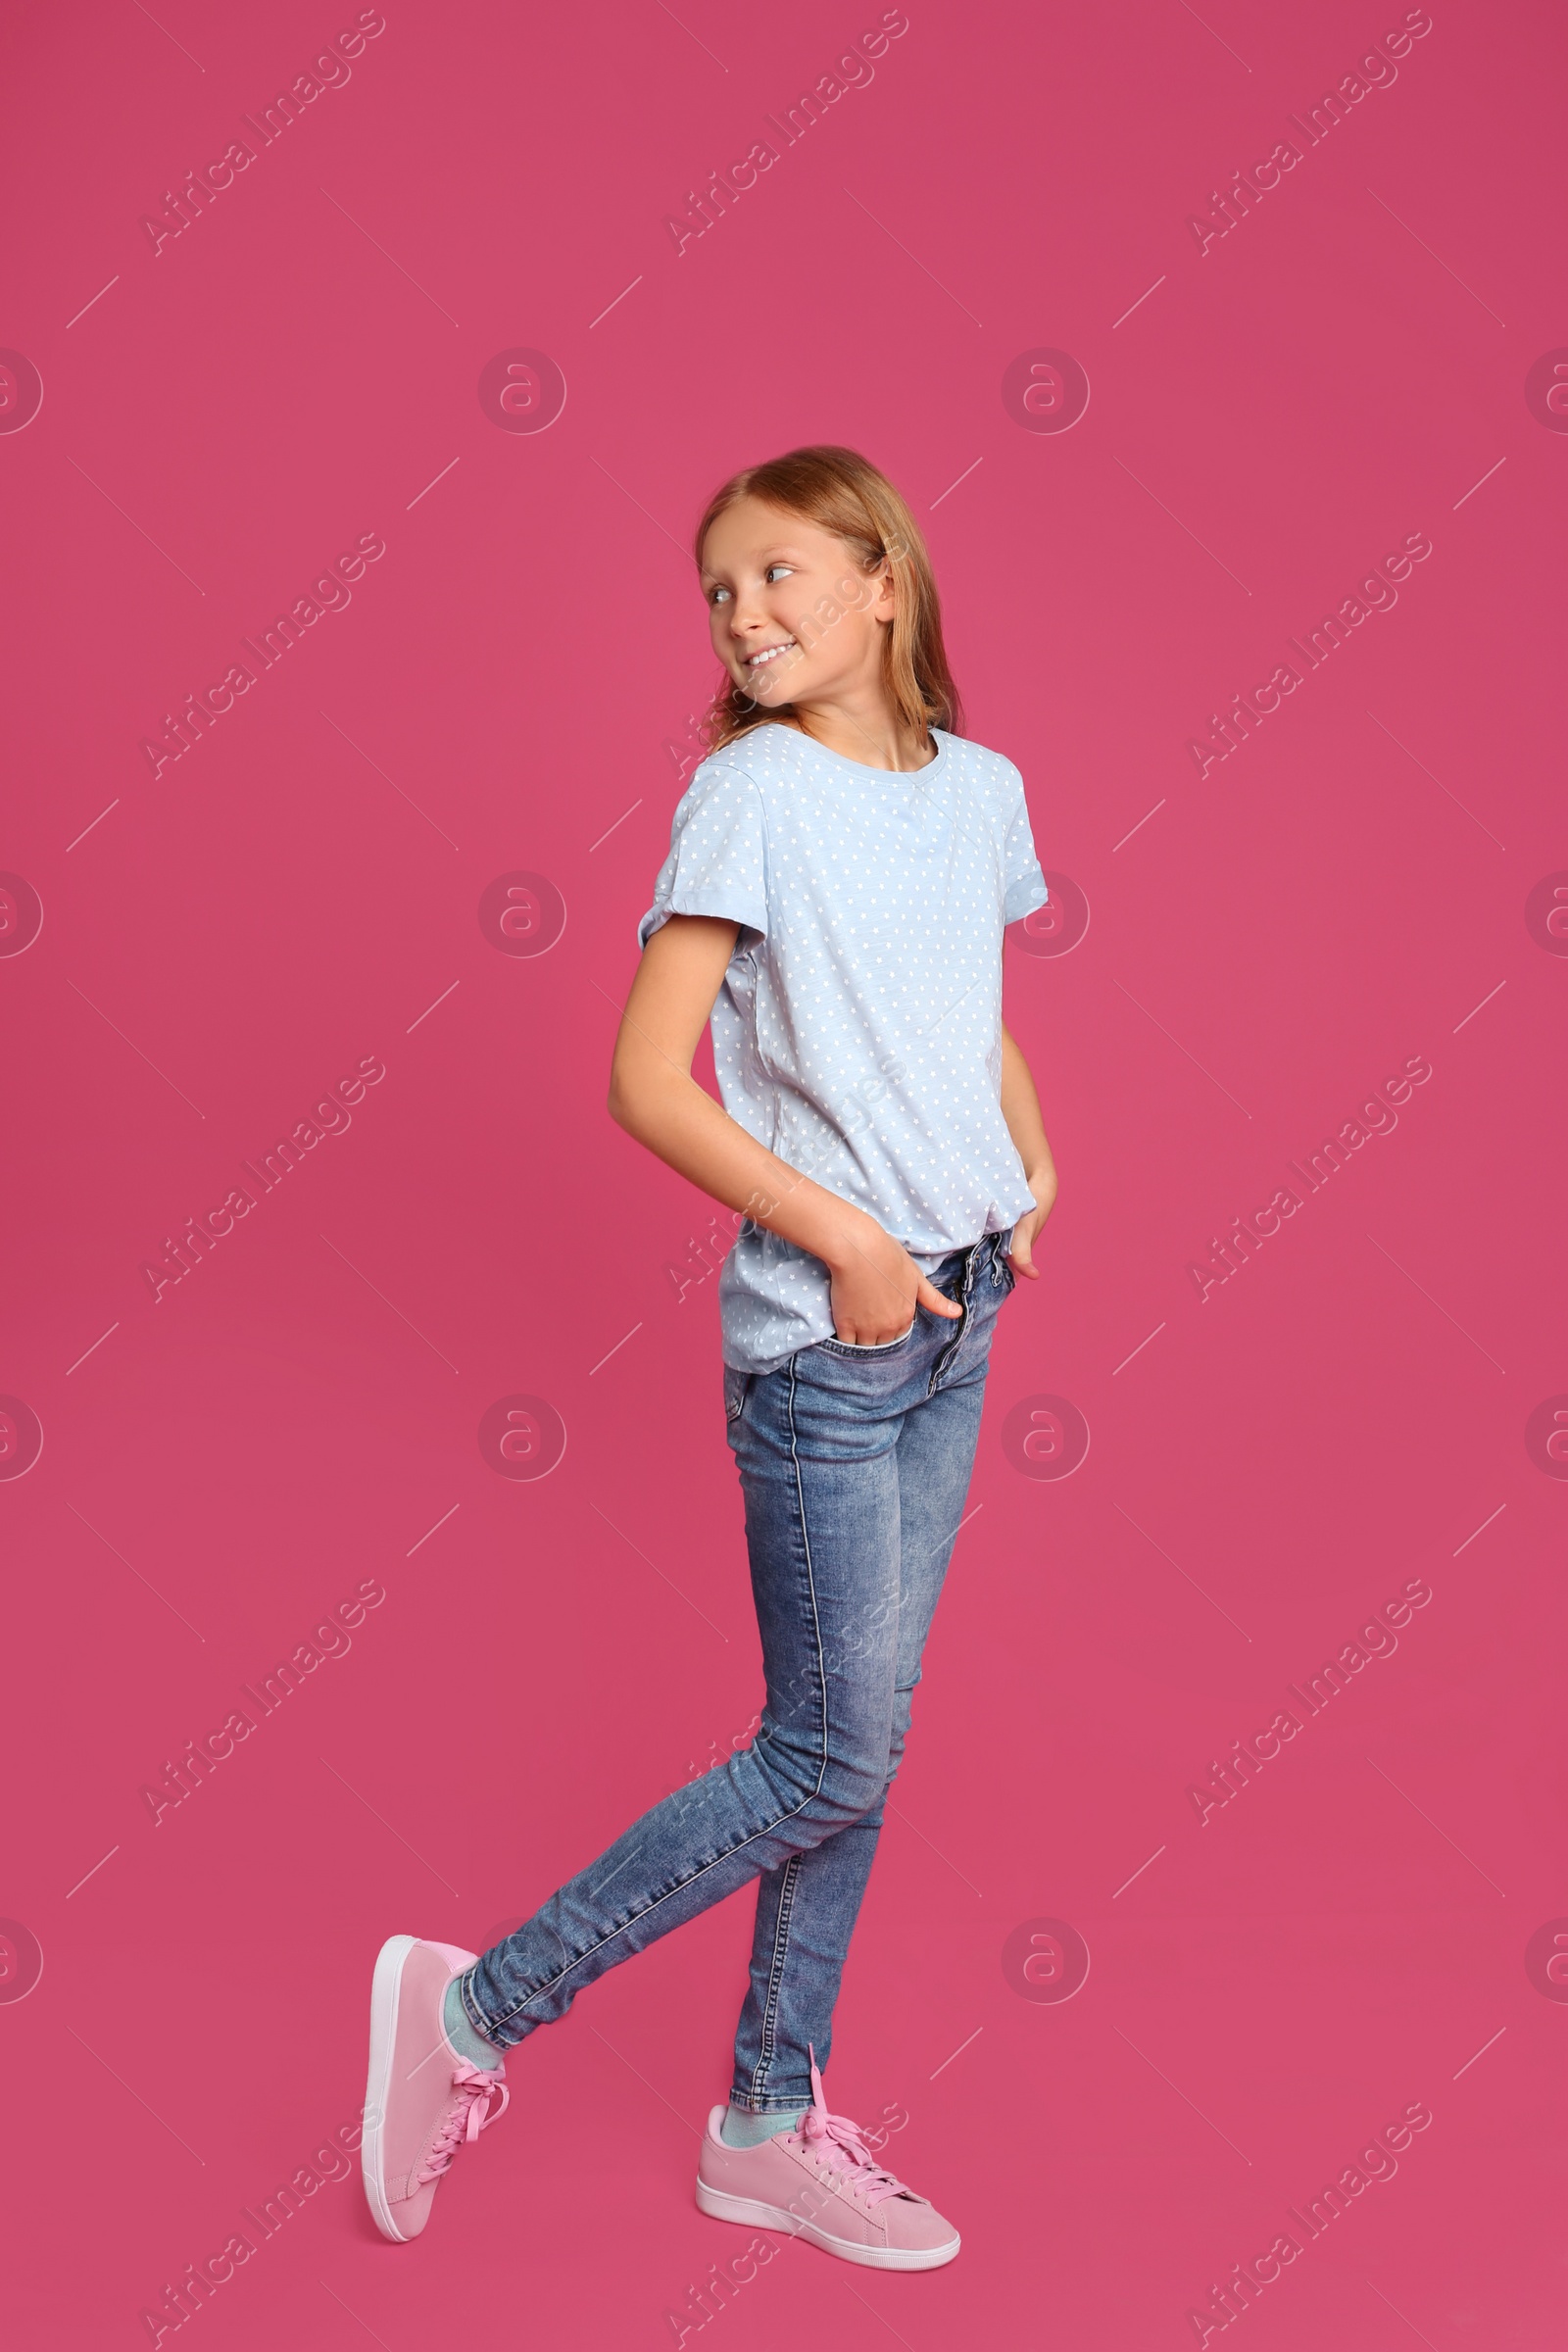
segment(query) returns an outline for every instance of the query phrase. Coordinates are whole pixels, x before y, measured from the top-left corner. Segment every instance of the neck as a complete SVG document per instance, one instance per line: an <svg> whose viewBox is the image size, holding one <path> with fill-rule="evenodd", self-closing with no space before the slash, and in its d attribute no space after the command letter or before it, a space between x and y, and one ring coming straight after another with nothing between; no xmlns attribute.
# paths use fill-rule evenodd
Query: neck
<svg viewBox="0 0 1568 2352"><path fill-rule="evenodd" d="M935 746L924 736L906 726L881 689L860 696L819 703L798 703L792 706L792 722L824 748L860 764L895 772L910 772L930 764L936 756Z"/></svg>

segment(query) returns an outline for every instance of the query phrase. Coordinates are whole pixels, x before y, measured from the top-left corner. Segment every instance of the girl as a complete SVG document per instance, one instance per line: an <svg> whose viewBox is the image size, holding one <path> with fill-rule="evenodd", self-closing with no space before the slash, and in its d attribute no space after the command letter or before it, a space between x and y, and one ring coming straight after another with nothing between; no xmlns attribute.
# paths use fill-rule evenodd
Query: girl
<svg viewBox="0 0 1568 2352"><path fill-rule="evenodd" d="M1054 1203L1056 1178L1028 1067L1001 1019L1003 927L1048 903L1017 769L963 738L929 560L906 506L884 476L852 450L817 446L744 471L717 492L699 524L695 551L723 680L638 941L643 953L614 1050L609 1109L632 1136L734 1212L739 1233L719 1278L727 1436L739 1468L766 1699L755 1743L656 1806L514 1934L483 1955L403 1935L386 1942L374 1969L364 2171L372 2215L394 2241L418 2234L453 2157L506 2107L503 2053L567 2009L582 1985L755 1878L757 1930L728 2102L709 2116L695 2193L706 2214L793 2232L849 2261L900 2270L935 2268L959 2250L953 2225L877 2163L863 2133L823 2100L834 2004L972 1467L993 1326ZM690 1075L710 1014L722 1108Z"/></svg>

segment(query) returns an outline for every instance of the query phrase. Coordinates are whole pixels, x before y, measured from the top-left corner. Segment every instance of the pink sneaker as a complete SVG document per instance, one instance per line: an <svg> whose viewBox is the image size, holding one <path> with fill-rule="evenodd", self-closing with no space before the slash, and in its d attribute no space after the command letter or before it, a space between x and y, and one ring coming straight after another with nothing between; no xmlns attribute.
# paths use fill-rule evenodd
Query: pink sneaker
<svg viewBox="0 0 1568 2352"><path fill-rule="evenodd" d="M455 1946L399 1936L387 1940L377 1957L372 1985L369 2066L362 2152L363 2179L372 2217L384 2236L396 2242L410 2241L424 2229L437 2188L456 2152L501 2115L510 2099L502 2066L491 2071L473 2066L451 2047L441 2020L447 1984L472 1965L477 1955Z"/></svg>
<svg viewBox="0 0 1568 2352"><path fill-rule="evenodd" d="M933 2207L879 2165L856 2124L827 2112L819 2071L811 2064L813 2102L797 2129L747 2150L730 2147L719 2137L725 2108L712 2109L702 2147L696 2190L698 2208L714 2218L798 2234L823 2250L854 2263L891 2270L925 2270L949 2263L959 2251L960 2236Z"/></svg>

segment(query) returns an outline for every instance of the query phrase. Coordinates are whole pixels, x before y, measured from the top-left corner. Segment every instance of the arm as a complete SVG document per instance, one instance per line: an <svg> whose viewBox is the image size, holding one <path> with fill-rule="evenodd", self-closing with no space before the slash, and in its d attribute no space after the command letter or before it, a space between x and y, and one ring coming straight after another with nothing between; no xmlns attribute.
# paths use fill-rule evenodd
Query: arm
<svg viewBox="0 0 1568 2352"><path fill-rule="evenodd" d="M1032 1246L1055 1200L1057 1187L1056 1172L1045 1132L1036 1088L1021 1051L1004 1023L1003 1030L1003 1071L1001 1100L1004 1120L1024 1166L1027 1184L1037 1206L1017 1222L1008 1258L1015 1274L1038 1280L1039 1270L1032 1258Z"/></svg>
<svg viewBox="0 0 1568 2352"><path fill-rule="evenodd" d="M692 1059L733 952L739 926L727 919L680 915L669 917L645 947L614 1048L609 1102L611 1116L640 1143L710 1196L823 1260L831 1272L834 1329L840 1338L862 1346L902 1336L912 1323L916 1302L949 1319L961 1310L936 1291L905 1251L869 1215L787 1165L736 1123L691 1075Z"/></svg>

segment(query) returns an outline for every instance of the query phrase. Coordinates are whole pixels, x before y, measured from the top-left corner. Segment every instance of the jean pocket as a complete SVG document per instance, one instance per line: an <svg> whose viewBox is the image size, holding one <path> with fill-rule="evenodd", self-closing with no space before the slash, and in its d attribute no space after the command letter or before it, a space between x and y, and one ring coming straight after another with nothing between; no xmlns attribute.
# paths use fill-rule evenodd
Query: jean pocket
<svg viewBox="0 0 1568 2352"><path fill-rule="evenodd" d="M863 1358L885 1356L905 1347L914 1334L918 1321L918 1313L906 1331L886 1343L865 1344L846 1343L835 1337L818 1343L819 1347L826 1351L854 1358Z"/></svg>
<svg viewBox="0 0 1568 2352"><path fill-rule="evenodd" d="M733 1424L742 1412L753 1375L725 1365L723 1382L726 1425Z"/></svg>

